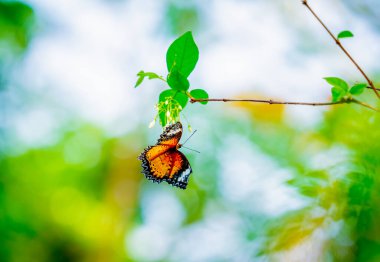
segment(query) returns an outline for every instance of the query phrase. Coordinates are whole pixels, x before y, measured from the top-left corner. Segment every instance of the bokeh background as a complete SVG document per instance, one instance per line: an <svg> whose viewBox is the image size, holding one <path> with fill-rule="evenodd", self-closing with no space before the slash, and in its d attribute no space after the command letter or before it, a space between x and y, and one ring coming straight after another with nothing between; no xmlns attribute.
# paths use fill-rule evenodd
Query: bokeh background
<svg viewBox="0 0 380 262"><path fill-rule="evenodd" d="M161 81L147 81L137 89L132 88L141 69L165 75L165 54L170 43L185 31L192 30L200 51L200 60L190 79L193 87L206 89L212 98L237 97L268 98L297 101L329 101L331 88L321 78L329 76L341 77L353 84L363 78L299 1L231 0L190 1L170 0L32 0L27 1L0 1L0 261L301 261L380 261L380 116L366 108L353 105L320 108L295 106L214 103L189 105L185 111L184 125L199 130L186 145L202 152L198 154L182 149L189 159L193 169L188 188L184 191L165 184L154 184L144 178L137 157L146 146L154 143L162 130L157 123L151 130L147 127L156 114L154 106L160 92L166 88ZM343 42L376 83L380 78L380 2L373 0L309 1L335 33L349 29L356 36ZM360 99L376 105L372 92L368 90ZM186 128L184 136L191 134Z"/></svg>

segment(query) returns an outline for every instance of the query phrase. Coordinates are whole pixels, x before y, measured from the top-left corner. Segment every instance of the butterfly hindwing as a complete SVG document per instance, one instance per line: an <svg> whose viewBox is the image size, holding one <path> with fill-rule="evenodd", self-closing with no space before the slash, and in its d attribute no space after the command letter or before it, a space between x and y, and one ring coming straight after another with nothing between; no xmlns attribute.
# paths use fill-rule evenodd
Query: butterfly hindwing
<svg viewBox="0 0 380 262"><path fill-rule="evenodd" d="M171 169L172 165L172 157L170 153L169 152L165 152L151 161L149 162L151 175L152 173L154 177L154 178L158 180L164 180L168 175Z"/></svg>
<svg viewBox="0 0 380 262"><path fill-rule="evenodd" d="M184 154L179 151L176 150L170 153L172 160L172 164L171 169L169 175L166 179L167 182L172 185L180 188L185 189L187 186L189 177L192 172L189 161L187 159L184 155Z"/></svg>
<svg viewBox="0 0 380 262"><path fill-rule="evenodd" d="M161 135L156 145L147 147L138 158L142 161L143 173L147 179L160 183L160 182L165 181L174 186L185 189L187 185L189 176L191 174L192 170L188 161L184 154L177 150L178 144L182 134L182 126L180 121L165 128L164 132Z"/></svg>

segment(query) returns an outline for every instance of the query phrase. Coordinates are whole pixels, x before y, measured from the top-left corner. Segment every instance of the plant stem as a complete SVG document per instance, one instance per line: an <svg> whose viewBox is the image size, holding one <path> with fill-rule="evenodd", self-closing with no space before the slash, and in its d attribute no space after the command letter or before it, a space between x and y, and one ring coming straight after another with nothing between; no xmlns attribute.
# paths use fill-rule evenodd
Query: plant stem
<svg viewBox="0 0 380 262"><path fill-rule="evenodd" d="M377 112L380 112L380 110L377 109L368 104L357 100L353 98L352 97L352 102L368 108Z"/></svg>
<svg viewBox="0 0 380 262"><path fill-rule="evenodd" d="M365 87L368 89L374 89L370 86ZM380 91L380 88L376 88L377 91Z"/></svg>
<svg viewBox="0 0 380 262"><path fill-rule="evenodd" d="M191 98L190 101L191 103L202 102L246 102L259 103L274 104L295 105L316 106L324 106L340 104L347 103L346 101L332 102L321 102L323 103L317 102L296 102L280 101L276 101L271 99L267 100L259 99L233 99L219 98L199 99Z"/></svg>
<svg viewBox="0 0 380 262"><path fill-rule="evenodd" d="M190 102L192 103L203 102L243 102L260 103L264 103L272 105L278 104L287 105L291 105L312 106L326 106L344 104L355 103L360 105L378 112L380 112L379 110L365 103L359 101L353 98L344 99L340 101L336 102L298 102L280 101L276 101L271 99L267 100L261 99L234 99L218 98L198 99L191 97L190 98Z"/></svg>
<svg viewBox="0 0 380 262"><path fill-rule="evenodd" d="M350 54L344 47L341 43L339 39L335 37L332 33L324 23L309 5L307 0L302 0L302 4L306 6L307 8L312 14L319 22L324 28L327 32L334 40L335 42L347 56L352 62L360 72L366 80L371 88L372 88L378 98L380 99L380 95L373 83L364 71L353 58Z"/></svg>

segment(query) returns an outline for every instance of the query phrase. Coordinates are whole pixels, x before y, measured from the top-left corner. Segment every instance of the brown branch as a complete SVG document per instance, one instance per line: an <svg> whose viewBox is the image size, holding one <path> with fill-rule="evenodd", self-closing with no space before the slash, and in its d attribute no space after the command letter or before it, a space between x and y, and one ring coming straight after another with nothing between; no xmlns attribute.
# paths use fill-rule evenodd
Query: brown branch
<svg viewBox="0 0 380 262"><path fill-rule="evenodd" d="M190 96L190 101L191 103L210 102L243 102L260 103L264 103L272 105L278 104L287 105L292 105L313 106L324 106L335 105L344 104L355 103L373 110L379 112L380 112L379 110L365 103L359 101L353 98L342 99L341 101L335 102L298 102L280 101L276 101L271 99L267 100L261 99L234 99L218 98L198 99L191 97Z"/></svg>
<svg viewBox="0 0 380 262"><path fill-rule="evenodd" d="M350 54L344 47L341 43L339 39L335 37L332 33L327 27L324 23L309 5L307 0L302 0L302 4L306 6L307 8L312 14L319 22L324 28L327 32L334 40L335 42L347 56L352 62L360 72L366 80L371 88L372 88L378 98L380 99L380 95L373 83L367 75L363 70L353 58Z"/></svg>
<svg viewBox="0 0 380 262"><path fill-rule="evenodd" d="M341 104L345 103L349 103L348 101L332 102L321 102L323 103L315 102L293 102L281 101L277 101L270 99L271 100L255 99L227 99L223 98L217 99L216 98L202 99L190 98L190 102L192 103L201 102L246 102L259 103L274 104L295 105L317 106L323 106Z"/></svg>

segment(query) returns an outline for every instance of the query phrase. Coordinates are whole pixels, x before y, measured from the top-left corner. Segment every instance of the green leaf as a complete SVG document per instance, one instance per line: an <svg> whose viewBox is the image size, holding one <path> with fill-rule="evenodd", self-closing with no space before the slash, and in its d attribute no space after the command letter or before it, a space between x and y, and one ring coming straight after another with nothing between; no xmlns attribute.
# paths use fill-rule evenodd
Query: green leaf
<svg viewBox="0 0 380 262"><path fill-rule="evenodd" d="M167 89L160 93L159 98L159 102L160 106L159 111L159 116L161 125L164 126L167 124L167 118L166 114L168 110L171 111L171 114L174 118L179 115L180 112L185 108L187 104L189 99L185 92L171 89ZM168 103L166 102L171 100L176 102L172 103Z"/></svg>
<svg viewBox="0 0 380 262"><path fill-rule="evenodd" d="M354 87L353 85L349 91L351 94L356 95L360 95L364 91L367 86L367 84L363 83L359 84L355 84Z"/></svg>
<svg viewBox="0 0 380 262"><path fill-rule="evenodd" d="M145 72L145 76L147 76L149 80L154 79L158 79L156 78L160 79L161 77L155 73L151 72Z"/></svg>
<svg viewBox="0 0 380 262"><path fill-rule="evenodd" d="M327 77L325 78L324 78L328 83L334 87L338 87L342 89L347 92L349 88L349 86L346 81L345 81L342 79L335 77Z"/></svg>
<svg viewBox="0 0 380 262"><path fill-rule="evenodd" d="M151 72L144 72L142 69L141 71L137 73L138 79L135 85L135 88L139 86L143 81L146 78L144 77L148 77L149 80L154 79L158 79L165 80L162 77L155 73Z"/></svg>
<svg viewBox="0 0 380 262"><path fill-rule="evenodd" d="M195 89L190 91L190 95L194 98L199 99L207 99L209 98L208 94L205 90L201 89ZM204 101L200 102L200 103L205 105L206 103L207 105L208 101Z"/></svg>
<svg viewBox="0 0 380 262"><path fill-rule="evenodd" d="M335 77L325 77L327 78L323 78L331 85L332 85L331 94L332 92L332 100L333 102L337 102L341 100L347 93L349 88L349 85L342 79Z"/></svg>
<svg viewBox="0 0 380 262"><path fill-rule="evenodd" d="M165 102L172 97L173 97L176 91L171 89L167 89L169 90L165 90L159 94L159 102L163 102L161 105L160 109L159 107L159 113L158 113L161 125L164 126L166 126L167 122L166 113L168 109L168 105Z"/></svg>
<svg viewBox="0 0 380 262"><path fill-rule="evenodd" d="M143 82L144 78L144 76L139 76L137 81L134 87L136 88Z"/></svg>
<svg viewBox="0 0 380 262"><path fill-rule="evenodd" d="M187 104L189 99L187 95L183 92L174 90L173 89L169 89L164 91L159 95L159 102L164 102L169 99L172 99L176 101L181 107L183 109L185 108Z"/></svg>
<svg viewBox="0 0 380 262"><path fill-rule="evenodd" d="M176 91L172 89L168 89L163 91L162 91L159 96L159 102L164 102L170 98L174 96L174 94L178 91Z"/></svg>
<svg viewBox="0 0 380 262"><path fill-rule="evenodd" d="M354 37L353 33L350 31L344 30L346 31L342 31L338 34L337 38L339 39L346 38Z"/></svg>
<svg viewBox="0 0 380 262"><path fill-rule="evenodd" d="M174 95L173 99L177 101L182 108L183 109L185 108L187 104L189 99L187 95L183 92L178 92Z"/></svg>
<svg viewBox="0 0 380 262"><path fill-rule="evenodd" d="M331 91L332 95L332 100L333 102L337 102L339 101L345 96L346 92L342 89L338 87L332 87Z"/></svg>
<svg viewBox="0 0 380 262"><path fill-rule="evenodd" d="M189 89L190 84L186 77L182 75L179 71L175 70L168 75L167 80L169 86L173 89L177 90L181 90L185 91Z"/></svg>
<svg viewBox="0 0 380 262"><path fill-rule="evenodd" d="M197 46L190 31L188 31L173 42L168 49L166 56L167 68L169 73L176 71L180 72L186 79L194 69L198 60L199 56L199 51Z"/></svg>

